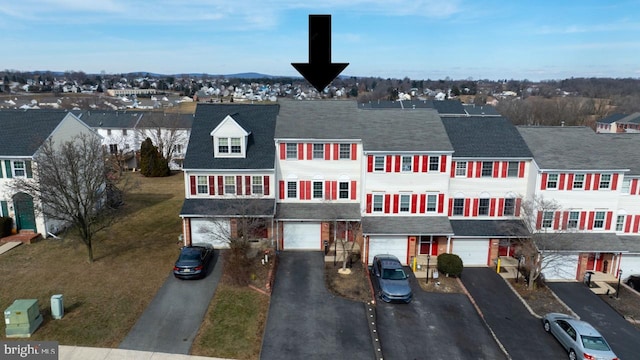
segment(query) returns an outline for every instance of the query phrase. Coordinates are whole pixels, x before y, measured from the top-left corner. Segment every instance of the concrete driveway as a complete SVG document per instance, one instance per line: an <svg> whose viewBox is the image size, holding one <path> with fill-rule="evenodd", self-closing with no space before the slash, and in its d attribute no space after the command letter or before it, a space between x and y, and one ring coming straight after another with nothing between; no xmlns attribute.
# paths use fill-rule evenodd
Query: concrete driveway
<svg viewBox="0 0 640 360"><path fill-rule="evenodd" d="M192 343L199 329L211 300L214 294L222 272L222 263L219 251L215 250L212 262L209 267L209 275L203 279L195 280L184 280L176 279L171 272L167 279L129 333L119 346L120 349L125 349L180 354L189 354Z"/></svg>
<svg viewBox="0 0 640 360"><path fill-rule="evenodd" d="M415 277L411 274L410 279L414 296L412 302L408 304L390 304L378 301L376 306L377 320L377 328L384 358L395 359L506 359L505 355L489 332L466 295L458 294L426 293L421 289Z"/></svg>
<svg viewBox="0 0 640 360"><path fill-rule="evenodd" d="M500 275L496 274L494 270L489 268L465 268L461 279L483 314L486 322L506 349L512 359L559 359L566 358L567 354L559 343L550 335L545 332L542 326L541 320L531 315L526 308L505 282Z"/></svg>
<svg viewBox="0 0 640 360"><path fill-rule="evenodd" d="M628 322L605 302L590 290L582 282L550 282L546 284L555 292L555 294L560 298L583 320L591 324L607 339L617 356L622 359L634 359L639 357L640 341L640 330Z"/></svg>
<svg viewBox="0 0 640 360"><path fill-rule="evenodd" d="M374 355L371 339L369 332L364 304L333 296L326 290L324 275L324 261L322 252L282 252L279 256L279 261L261 353L261 359L372 359Z"/></svg>

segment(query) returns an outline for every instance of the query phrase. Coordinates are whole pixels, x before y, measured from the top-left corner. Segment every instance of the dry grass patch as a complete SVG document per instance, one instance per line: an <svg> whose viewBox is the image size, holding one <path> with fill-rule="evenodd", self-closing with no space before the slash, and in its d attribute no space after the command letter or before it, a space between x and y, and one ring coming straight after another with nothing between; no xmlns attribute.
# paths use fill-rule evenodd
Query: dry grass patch
<svg viewBox="0 0 640 360"><path fill-rule="evenodd" d="M617 297L614 295L598 295L602 300L606 302L623 317L628 320L638 328L640 328L640 294L637 292L624 286L620 286L620 292ZM617 289L617 283L608 283L615 289Z"/></svg>
<svg viewBox="0 0 640 360"><path fill-rule="evenodd" d="M87 250L74 233L62 234L64 240L48 239L29 245L22 245L0 256L0 271L2 278L0 285L0 309L5 309L17 298L37 298L45 319L43 325L33 334L32 339L58 341L62 344L104 347L117 347L151 300L170 272L179 248L176 242L181 230L181 222L178 215L184 198L183 178L181 173L164 178L143 178L137 173L129 173L128 177L139 183L125 199L126 204L122 209L123 217L108 229L96 235L94 242L95 263L89 264L87 260ZM50 297L55 294L64 294L65 317L60 320L52 320L49 315ZM0 332L4 339L4 326Z"/></svg>
<svg viewBox="0 0 640 360"><path fill-rule="evenodd" d="M372 300L372 296L368 275L368 269L365 264L356 261L350 269L351 274L341 274L337 271L342 268L342 263L335 265L331 262L325 262L325 281L327 289L332 293L337 296L343 297L355 301L368 302Z"/></svg>
<svg viewBox="0 0 640 360"><path fill-rule="evenodd" d="M420 278L416 279L420 285L423 290L427 292L450 293L462 293L464 292L459 282L458 278L453 277L439 276L437 279L429 278L428 282L425 278Z"/></svg>
<svg viewBox="0 0 640 360"><path fill-rule="evenodd" d="M522 279L516 284L515 279L508 279L509 284L513 287L519 296L526 302L533 312L540 316L543 316L548 313L553 312L568 314L572 312L556 298L551 290L545 285L536 285L533 289L529 289Z"/></svg>

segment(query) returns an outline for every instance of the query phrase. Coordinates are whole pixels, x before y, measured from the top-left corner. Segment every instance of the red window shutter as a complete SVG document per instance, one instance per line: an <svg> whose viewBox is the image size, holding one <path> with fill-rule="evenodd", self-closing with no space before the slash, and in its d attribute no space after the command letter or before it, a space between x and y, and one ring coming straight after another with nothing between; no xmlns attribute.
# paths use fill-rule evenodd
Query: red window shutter
<svg viewBox="0 0 640 360"><path fill-rule="evenodd" d="M562 222L562 230L566 230L567 228L568 221L569 217L569 213L568 211L564 211L562 217L563 215Z"/></svg>
<svg viewBox="0 0 640 360"><path fill-rule="evenodd" d="M495 216L496 204L496 199L491 197L490 202L489 216Z"/></svg>
<svg viewBox="0 0 640 360"><path fill-rule="evenodd" d="M306 186L306 182L304 181L300 181L299 184L299 191L300 195L299 196L300 200L305 200L306 198L306 191L305 193Z"/></svg>
<svg viewBox="0 0 640 360"><path fill-rule="evenodd" d="M280 199L284 199L285 197L285 182L282 180L280 180L279 183L279 197Z"/></svg>
<svg viewBox="0 0 640 360"><path fill-rule="evenodd" d="M593 229L593 225L595 214L595 212L594 211L590 211L588 214L589 216L587 226L588 231Z"/></svg>
<svg viewBox="0 0 640 360"><path fill-rule="evenodd" d="M566 188L567 190L571 190L573 189L573 185L574 175L573 173L569 173L567 177L567 184Z"/></svg>
<svg viewBox="0 0 640 360"><path fill-rule="evenodd" d="M218 195L224 195L224 185L223 176L219 176L217 177L218 191Z"/></svg>
<svg viewBox="0 0 640 360"><path fill-rule="evenodd" d="M438 194L438 213L443 213L444 211L444 194Z"/></svg>
<svg viewBox="0 0 640 360"><path fill-rule="evenodd" d="M640 215L635 215L635 218L633 231L634 233L638 233L640 225Z"/></svg>
<svg viewBox="0 0 640 360"><path fill-rule="evenodd" d="M473 203L473 216L478 216L478 212L479 200L478 198L474 198Z"/></svg>
<svg viewBox="0 0 640 360"><path fill-rule="evenodd" d="M446 173L447 169L447 156L445 155L441 155L441 161L440 168L440 172L445 173Z"/></svg>
<svg viewBox="0 0 640 360"><path fill-rule="evenodd" d="M421 172L428 172L428 169L429 159L428 155L423 155L422 158L422 163Z"/></svg>
<svg viewBox="0 0 640 360"><path fill-rule="evenodd" d="M352 180L350 184L350 199L352 200L356 200L357 198L357 181L353 180Z"/></svg>
<svg viewBox="0 0 640 360"><path fill-rule="evenodd" d="M298 160L304 160L304 144L302 143L298 143Z"/></svg>
<svg viewBox="0 0 640 360"><path fill-rule="evenodd" d="M367 213L371 213L372 211L372 194L366 194L366 211Z"/></svg>
<svg viewBox="0 0 640 360"><path fill-rule="evenodd" d="M270 194L270 185L269 180L270 182L270 177L268 176L264 176L263 179L264 196L269 196Z"/></svg>
<svg viewBox="0 0 640 360"><path fill-rule="evenodd" d="M209 195L215 195L215 177L213 176L209 176L208 180L209 186Z"/></svg>
<svg viewBox="0 0 640 360"><path fill-rule="evenodd" d="M374 155L368 155L367 158L367 172L373 172Z"/></svg>
<svg viewBox="0 0 640 360"><path fill-rule="evenodd" d="M518 176L519 178L523 178L525 173L525 162L523 161L519 163L519 167Z"/></svg>
<svg viewBox="0 0 640 360"><path fill-rule="evenodd" d="M612 229L611 228L612 219L613 213L614 212L611 211L607 212L606 217L605 229L608 230Z"/></svg>
<svg viewBox="0 0 640 360"><path fill-rule="evenodd" d="M351 160L357 160L357 144L353 143L352 145L351 143Z"/></svg>
<svg viewBox="0 0 640 360"><path fill-rule="evenodd" d="M468 178L472 178L473 176L473 172L474 162L470 161L467 164L467 176Z"/></svg>
<svg viewBox="0 0 640 360"><path fill-rule="evenodd" d="M585 179L584 189L586 190L590 190L591 188L591 182L592 174L586 174Z"/></svg>
<svg viewBox="0 0 640 360"><path fill-rule="evenodd" d="M504 161L502 162L501 175L502 178L506 178L508 174L508 162Z"/></svg>
<svg viewBox="0 0 640 360"><path fill-rule="evenodd" d="M391 196L390 194L385 194L384 197L384 213L388 213L390 212L390 208Z"/></svg>
<svg viewBox="0 0 640 360"><path fill-rule="evenodd" d="M236 176L236 195L242 195L242 176Z"/></svg>
<svg viewBox="0 0 640 360"><path fill-rule="evenodd" d="M611 189L613 190L617 190L618 174L616 173L615 172L612 176L611 185Z"/></svg>
<svg viewBox="0 0 640 360"><path fill-rule="evenodd" d="M331 145L327 143L324 147L324 159L327 160L331 160Z"/></svg>
<svg viewBox="0 0 640 360"><path fill-rule="evenodd" d="M309 143L308 143L306 147L307 149L307 160L312 160L313 158L313 144Z"/></svg>
<svg viewBox="0 0 640 360"><path fill-rule="evenodd" d="M625 223L625 233L629 233L631 228L632 218L633 220L632 215L627 215Z"/></svg>
<svg viewBox="0 0 640 360"><path fill-rule="evenodd" d="M419 172L419 162L420 156L418 155L414 155L413 158L413 172Z"/></svg>
<svg viewBox="0 0 640 360"><path fill-rule="evenodd" d="M401 162L401 157L398 155L396 155L394 161L395 159L394 170L396 172L400 172Z"/></svg>
<svg viewBox="0 0 640 360"><path fill-rule="evenodd" d="M494 178L498 178L499 176L499 170L500 162L496 161L494 161L493 166L492 172L493 170L492 177Z"/></svg>
<svg viewBox="0 0 640 360"><path fill-rule="evenodd" d="M453 210L453 198L449 198L448 215L448 216L452 216Z"/></svg>
<svg viewBox="0 0 640 360"><path fill-rule="evenodd" d="M391 172L392 166L392 157L391 155L387 155L385 158L385 171L387 172Z"/></svg>
<svg viewBox="0 0 640 360"><path fill-rule="evenodd" d="M541 183L540 188L541 190L545 190L546 189L547 181L548 174L547 173L543 173L541 179Z"/></svg>
<svg viewBox="0 0 640 360"><path fill-rule="evenodd" d="M312 198L311 195L312 185L311 181L306 181L306 190L305 188L306 195L306 199L309 200Z"/></svg>
<svg viewBox="0 0 640 360"><path fill-rule="evenodd" d="M339 144L335 143L334 145L333 143L333 158L334 160L338 160L339 158Z"/></svg>
<svg viewBox="0 0 640 360"><path fill-rule="evenodd" d="M467 198L464 201L464 216L467 217L470 215L471 201L471 199Z"/></svg>
<svg viewBox="0 0 640 360"><path fill-rule="evenodd" d="M566 174L562 173L559 177L559 182L558 189L560 190L564 190L565 188L565 180Z"/></svg>
<svg viewBox="0 0 640 360"><path fill-rule="evenodd" d="M514 213L515 216L519 217L520 215L521 206L522 200L521 198L516 198Z"/></svg>
<svg viewBox="0 0 640 360"><path fill-rule="evenodd" d="M497 216L504 216L504 204L505 200L504 198L500 198L498 201L498 211Z"/></svg>
<svg viewBox="0 0 640 360"><path fill-rule="evenodd" d="M476 173L475 175L478 179L479 178L482 176L482 162L476 162L475 167Z"/></svg>
<svg viewBox="0 0 640 360"><path fill-rule="evenodd" d="M337 198L337 181L332 181L331 184L331 191L332 189L331 198L332 200L336 200Z"/></svg>
<svg viewBox="0 0 640 360"><path fill-rule="evenodd" d="M426 211L426 194L420 194L420 205L419 212L421 213L425 213Z"/></svg>
<svg viewBox="0 0 640 360"><path fill-rule="evenodd" d="M327 180L325 182L325 200L331 200L331 181Z"/></svg>
<svg viewBox="0 0 640 360"><path fill-rule="evenodd" d="M558 230L560 225L560 217L561 213L560 211L556 211L554 214L554 220L553 229Z"/></svg>
<svg viewBox="0 0 640 360"><path fill-rule="evenodd" d="M455 177L456 162L454 161L453 160L451 164L450 177L453 178Z"/></svg>
<svg viewBox="0 0 640 360"><path fill-rule="evenodd" d="M585 224L587 215L586 211L582 211L580 214L580 223L579 228L580 230L584 230L585 228Z"/></svg>
<svg viewBox="0 0 640 360"><path fill-rule="evenodd" d="M245 195L251 195L251 176L245 176Z"/></svg>
<svg viewBox="0 0 640 360"><path fill-rule="evenodd" d="M191 195L196 195L197 191L196 184L196 177L194 176L190 176L190 191Z"/></svg>
<svg viewBox="0 0 640 360"><path fill-rule="evenodd" d="M543 215L542 211L538 211L538 212L536 220L536 229L541 229L542 223L542 219Z"/></svg>
<svg viewBox="0 0 640 360"><path fill-rule="evenodd" d="M593 190L599 190L600 180L600 174L596 174L595 173L594 178Z"/></svg>
<svg viewBox="0 0 640 360"><path fill-rule="evenodd" d="M393 213L398 213L399 203L399 196L398 194L394 194L393 197Z"/></svg>
<svg viewBox="0 0 640 360"><path fill-rule="evenodd" d="M280 152L280 159L282 160L286 159L286 145L285 143L281 143L279 144Z"/></svg>
<svg viewBox="0 0 640 360"><path fill-rule="evenodd" d="M417 212L418 194L412 194L411 197L411 213L415 213Z"/></svg>
<svg viewBox="0 0 640 360"><path fill-rule="evenodd" d="M631 195L635 195L637 191L638 185L638 179L633 179L631 182L630 193Z"/></svg>

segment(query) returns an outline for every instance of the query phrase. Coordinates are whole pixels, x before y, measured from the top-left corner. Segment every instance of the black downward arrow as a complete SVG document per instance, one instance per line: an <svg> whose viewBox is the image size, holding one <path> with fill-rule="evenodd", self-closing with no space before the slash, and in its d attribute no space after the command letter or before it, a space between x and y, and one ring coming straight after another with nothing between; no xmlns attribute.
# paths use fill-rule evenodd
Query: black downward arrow
<svg viewBox="0 0 640 360"><path fill-rule="evenodd" d="M293 67L312 85L321 93L350 63L331 63L331 15L309 15L309 63L292 63Z"/></svg>

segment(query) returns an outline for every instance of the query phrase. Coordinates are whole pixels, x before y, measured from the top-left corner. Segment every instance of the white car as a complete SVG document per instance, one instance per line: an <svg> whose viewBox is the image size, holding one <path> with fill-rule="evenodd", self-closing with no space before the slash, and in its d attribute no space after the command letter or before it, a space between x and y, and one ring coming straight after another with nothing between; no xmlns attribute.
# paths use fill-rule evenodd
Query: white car
<svg viewBox="0 0 640 360"><path fill-rule="evenodd" d="M568 315L559 313L547 313L542 320L545 331L552 333L568 353L571 360L581 359L602 360L619 360L609 345L600 333L588 323L577 319Z"/></svg>

